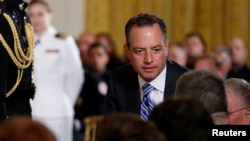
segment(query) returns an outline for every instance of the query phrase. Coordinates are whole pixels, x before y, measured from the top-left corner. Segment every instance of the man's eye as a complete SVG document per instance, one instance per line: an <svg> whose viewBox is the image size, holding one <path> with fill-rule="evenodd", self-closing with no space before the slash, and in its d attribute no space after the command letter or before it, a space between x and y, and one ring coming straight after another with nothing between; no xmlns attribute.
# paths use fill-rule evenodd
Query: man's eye
<svg viewBox="0 0 250 141"><path fill-rule="evenodd" d="M156 52L161 51L161 48L155 48L152 50Z"/></svg>
<svg viewBox="0 0 250 141"><path fill-rule="evenodd" d="M140 53L144 51L140 49L136 49L135 52L136 53Z"/></svg>

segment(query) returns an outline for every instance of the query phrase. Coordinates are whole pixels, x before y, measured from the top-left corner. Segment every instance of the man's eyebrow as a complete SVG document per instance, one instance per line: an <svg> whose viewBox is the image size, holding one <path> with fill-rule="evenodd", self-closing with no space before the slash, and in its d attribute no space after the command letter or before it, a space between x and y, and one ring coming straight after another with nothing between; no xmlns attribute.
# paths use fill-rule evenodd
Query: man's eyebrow
<svg viewBox="0 0 250 141"><path fill-rule="evenodd" d="M153 48L162 47L162 45L160 44L150 47Z"/></svg>
<svg viewBox="0 0 250 141"><path fill-rule="evenodd" d="M145 49L143 47L135 46L134 45L133 49Z"/></svg>

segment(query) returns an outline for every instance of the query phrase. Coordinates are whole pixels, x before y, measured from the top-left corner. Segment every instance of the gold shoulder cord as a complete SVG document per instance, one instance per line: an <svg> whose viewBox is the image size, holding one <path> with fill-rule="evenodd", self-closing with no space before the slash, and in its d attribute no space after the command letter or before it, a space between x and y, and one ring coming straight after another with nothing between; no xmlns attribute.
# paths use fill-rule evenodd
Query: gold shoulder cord
<svg viewBox="0 0 250 141"><path fill-rule="evenodd" d="M12 20L8 14L4 13L3 14L4 16L8 22L10 26L11 30L13 34L14 42L14 52L12 51L10 47L5 40L1 34L0 35L0 41L8 53L14 63L18 68L18 71L16 83L14 85L9 91L6 95L6 97L9 97L15 90L19 84L22 78L23 74L23 70L29 67L33 61L33 57L34 53L33 54L35 43L34 34L33 29L31 25L25 21L24 27L25 29L25 34L27 39L28 47L27 53L25 54L21 46L21 45L17 30Z"/></svg>

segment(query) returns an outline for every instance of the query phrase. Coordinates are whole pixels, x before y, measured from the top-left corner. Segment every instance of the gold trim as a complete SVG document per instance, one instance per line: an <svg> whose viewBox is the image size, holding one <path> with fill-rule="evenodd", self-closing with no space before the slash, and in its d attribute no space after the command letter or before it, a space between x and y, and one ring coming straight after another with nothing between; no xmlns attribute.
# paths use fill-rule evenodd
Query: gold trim
<svg viewBox="0 0 250 141"><path fill-rule="evenodd" d="M21 45L17 30L12 20L8 14L4 13L3 14L5 18L8 22L10 26L13 35L14 41L14 52L12 51L10 47L5 40L1 34L0 35L0 41L8 53L10 57L18 69L18 73L16 82L14 85L6 95L6 97L10 96L15 90L19 84L22 78L23 74L23 70L29 67L32 63L34 59L34 52L33 54L35 43L34 34L32 26L29 23L25 22L24 26L25 30L25 34L27 39L28 46L26 54L24 52L21 46Z"/></svg>

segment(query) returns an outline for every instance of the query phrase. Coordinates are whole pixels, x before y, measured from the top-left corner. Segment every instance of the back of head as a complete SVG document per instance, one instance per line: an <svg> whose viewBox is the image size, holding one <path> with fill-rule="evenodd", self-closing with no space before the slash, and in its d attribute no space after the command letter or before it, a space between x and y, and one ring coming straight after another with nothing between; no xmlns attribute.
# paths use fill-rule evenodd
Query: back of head
<svg viewBox="0 0 250 141"><path fill-rule="evenodd" d="M191 97L196 99L203 103L205 107L209 112L211 114L218 112L227 112L227 103L223 80L220 77L213 73L208 71L202 70L192 70L182 75L177 81L176 86L175 97Z"/></svg>
<svg viewBox="0 0 250 141"><path fill-rule="evenodd" d="M167 137L168 141L197 141L206 140L209 133L208 130L212 125L213 127L213 122L211 117L207 110L204 108L203 104L198 101L194 99L188 98L181 98L177 99L168 99L154 108L149 118L149 120L155 122L158 127L158 128L164 132L166 137Z"/></svg>
<svg viewBox="0 0 250 141"><path fill-rule="evenodd" d="M56 141L56 139L52 132L46 127L40 123L32 120L31 118L27 117L13 117L7 121L0 126L0 140L3 141Z"/></svg>
<svg viewBox="0 0 250 141"><path fill-rule="evenodd" d="M234 78L229 78L224 81L225 85L228 102L228 108L229 114L230 124L250 124L250 84L246 81L244 79Z"/></svg>
<svg viewBox="0 0 250 141"><path fill-rule="evenodd" d="M163 133L160 131L158 129L153 123L149 122L144 122L138 115L121 113L110 113L106 115L105 115L100 125L100 129L97 138L98 141L165 141L165 137Z"/></svg>

